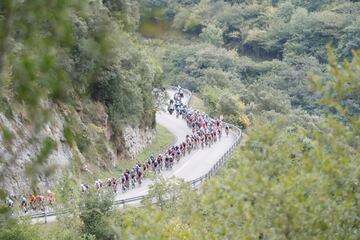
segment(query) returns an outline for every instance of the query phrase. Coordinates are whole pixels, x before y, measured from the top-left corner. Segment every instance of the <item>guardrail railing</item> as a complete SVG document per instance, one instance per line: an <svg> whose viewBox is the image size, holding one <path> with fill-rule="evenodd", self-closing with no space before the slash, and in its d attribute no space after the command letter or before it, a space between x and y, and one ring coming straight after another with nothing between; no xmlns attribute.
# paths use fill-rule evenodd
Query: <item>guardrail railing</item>
<svg viewBox="0 0 360 240"><path fill-rule="evenodd" d="M209 179L216 174L220 167L222 167L229 158L242 139L242 130L232 124L228 124L233 131L235 132L236 136L236 140L232 145L213 166L208 172L201 176L193 180L189 181L193 189L195 189L203 182ZM113 206L117 206L121 205L125 206L126 204L140 202L146 198L147 194L134 197L125 199L116 200L113 202ZM63 214L69 212L69 210L62 210L64 211L53 212L55 211L40 213L32 214L30 218L44 218L45 224L47 221L47 217L55 216L59 214ZM192 97L192 92L186 89L183 90L190 96L187 102L188 105ZM170 89L176 89L176 87L171 86Z"/></svg>
<svg viewBox="0 0 360 240"><path fill-rule="evenodd" d="M191 181L192 187L195 188L197 184L203 182L203 181L208 179L214 175L215 175L219 168L223 166L223 165L229 158L241 141L242 139L242 133L241 129L237 128L236 126L232 125L229 124L233 130L234 128L237 133L238 133L235 141L231 147L228 150L215 164L207 173L202 176Z"/></svg>

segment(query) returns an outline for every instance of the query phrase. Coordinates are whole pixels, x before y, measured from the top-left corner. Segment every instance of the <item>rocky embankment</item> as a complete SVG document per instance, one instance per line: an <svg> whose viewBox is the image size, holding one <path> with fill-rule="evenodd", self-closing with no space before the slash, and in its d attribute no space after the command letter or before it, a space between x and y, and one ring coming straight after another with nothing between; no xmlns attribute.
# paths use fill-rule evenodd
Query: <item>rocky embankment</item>
<svg viewBox="0 0 360 240"><path fill-rule="evenodd" d="M79 104L75 107L63 106L54 106L50 112L50 120L39 130L34 130L33 125L23 114L14 112L9 117L0 112L0 127L6 130L8 137L0 134L0 169L1 175L0 188L5 190L10 194L28 193L33 191L31 183L36 181L36 186L41 192L53 187L57 179L65 174L80 175L86 172L91 174L94 169L99 168L104 169L117 166L119 162L131 158L136 158L137 154L153 140L155 131L152 127L125 126L120 133L115 134L109 122L109 118L104 106L99 103L89 102ZM53 149L44 162L42 156L46 151L45 142L52 142ZM34 161L38 164L33 165Z"/></svg>

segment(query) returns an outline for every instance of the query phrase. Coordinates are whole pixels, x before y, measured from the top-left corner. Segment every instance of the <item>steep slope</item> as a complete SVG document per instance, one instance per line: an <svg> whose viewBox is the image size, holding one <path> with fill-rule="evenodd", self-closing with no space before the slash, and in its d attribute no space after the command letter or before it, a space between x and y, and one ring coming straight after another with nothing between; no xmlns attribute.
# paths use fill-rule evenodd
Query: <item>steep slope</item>
<svg viewBox="0 0 360 240"><path fill-rule="evenodd" d="M4 5L2 13L11 12L12 16L6 23L0 23L8 31L0 33L0 46L6 45L5 51L0 51L0 59L6 63L0 66L0 133L0 188L11 194L42 192L53 186L57 179L66 173L80 180L86 175L91 175L94 169L99 170L117 167L121 161L135 157L154 138L155 114L153 88L161 85L161 70L145 49L137 42L137 38L129 27L131 17L128 8L118 8L116 14L122 13L123 20L99 0L82 1L70 0L65 3L59 0L54 0L51 4L45 5L37 1L25 2L15 2Z"/></svg>
<svg viewBox="0 0 360 240"><path fill-rule="evenodd" d="M136 157L138 153L150 143L154 136L154 129L150 127L143 127L127 125L123 127L123 135L117 139L120 143L116 144L112 138L113 132L111 125L108 121L108 116L103 105L97 102L98 111L93 112L92 118L102 120L87 122L84 118L84 112L67 109L53 109L51 113L51 118L36 135L36 139L33 137L31 125L18 114L8 119L4 114L0 113L0 125L4 127L12 136L10 142L6 142L3 136L0 137L0 154L4 162L1 166L1 171L4 177L0 183L0 187L11 194L17 194L31 192L35 190L45 191L53 186L57 179L66 174L74 175L78 177L84 174L92 174L91 169L96 168L107 169L117 167L121 161ZM71 141L66 134L68 127L66 119L70 115L76 122L76 126L79 130L78 143L73 144L69 143ZM46 161L41 159L47 147L53 146L53 148L49 153ZM39 189L31 189L33 182ZM31 169L36 166L36 170Z"/></svg>

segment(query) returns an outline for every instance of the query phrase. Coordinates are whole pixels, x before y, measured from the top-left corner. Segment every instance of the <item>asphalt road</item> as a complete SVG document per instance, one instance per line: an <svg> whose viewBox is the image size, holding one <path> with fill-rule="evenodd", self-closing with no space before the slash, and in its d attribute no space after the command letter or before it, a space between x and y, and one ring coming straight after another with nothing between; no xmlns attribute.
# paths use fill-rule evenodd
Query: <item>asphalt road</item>
<svg viewBox="0 0 360 240"><path fill-rule="evenodd" d="M232 145L236 139L236 135L234 133L230 132L229 136L223 135L220 141L218 141L210 147L207 147L193 151L182 158L179 163L175 164L172 170L165 170L161 172L161 175L166 178L175 177L181 178L187 181L193 180L207 173L221 157ZM180 116L178 119L175 115L171 115L167 112L161 110L156 115L156 122L169 130L172 134L176 136L176 145L180 143L185 139L187 134L191 134L191 130ZM153 182L149 179L145 179L141 186L137 186L133 189L123 193L119 191L114 200L121 200L141 196L147 194L149 187ZM33 219L33 222L42 223L46 220L43 218ZM46 218L48 222L55 221L55 216ZM189 95L185 95L183 102L188 102ZM173 96L174 91L170 90L168 92L169 96Z"/></svg>
<svg viewBox="0 0 360 240"><path fill-rule="evenodd" d="M175 164L172 170L162 171L162 176L166 178L174 177L178 177L188 181L193 180L207 173L218 160L232 145L236 139L236 135L230 132L229 136L223 135L221 141L218 141L210 147L207 147L193 151L181 159L179 163ZM186 123L181 117L176 118L175 114L171 115L167 112L161 111L156 114L156 122L169 130L172 134L176 136L176 145L181 143L185 139L187 134L191 134L191 130ZM139 196L146 194L151 184L151 180L146 179L140 187L137 187L125 193L120 193L116 195L116 201ZM174 92L169 90L169 96L173 96ZM184 102L187 102L189 96L185 96Z"/></svg>

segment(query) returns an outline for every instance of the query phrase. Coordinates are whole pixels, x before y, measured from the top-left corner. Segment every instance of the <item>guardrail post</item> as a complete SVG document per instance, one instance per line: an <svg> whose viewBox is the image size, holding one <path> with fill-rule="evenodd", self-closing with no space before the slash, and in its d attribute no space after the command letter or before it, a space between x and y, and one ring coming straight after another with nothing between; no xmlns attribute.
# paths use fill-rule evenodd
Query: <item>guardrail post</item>
<svg viewBox="0 0 360 240"><path fill-rule="evenodd" d="M45 206L44 211L44 223L47 224L47 206Z"/></svg>

